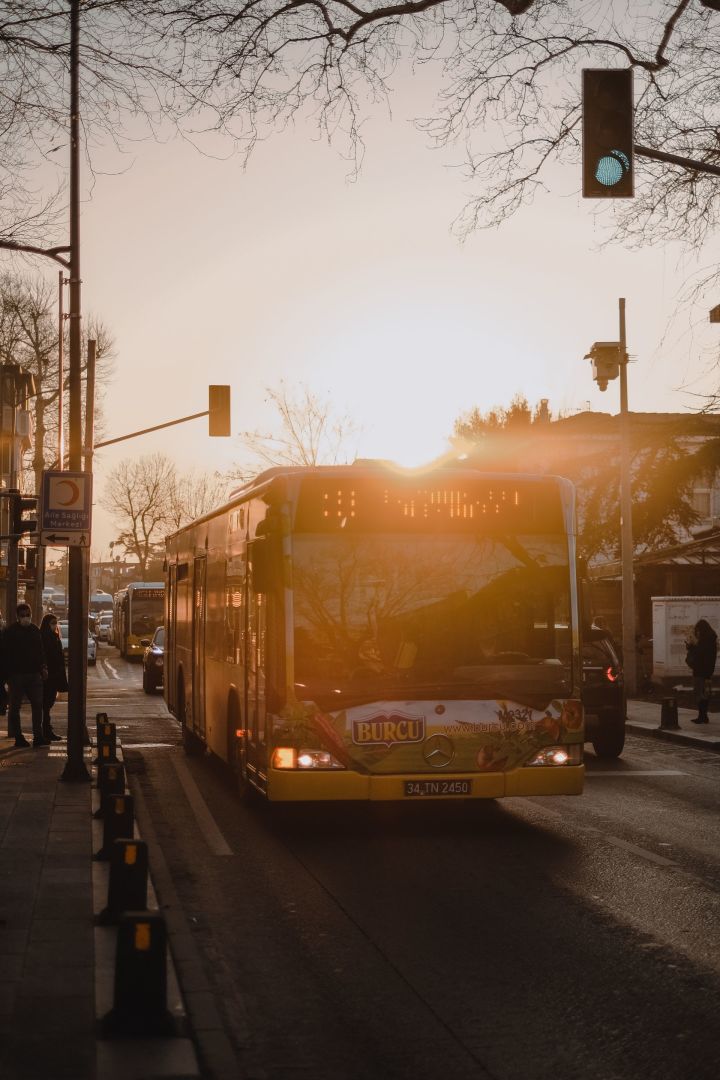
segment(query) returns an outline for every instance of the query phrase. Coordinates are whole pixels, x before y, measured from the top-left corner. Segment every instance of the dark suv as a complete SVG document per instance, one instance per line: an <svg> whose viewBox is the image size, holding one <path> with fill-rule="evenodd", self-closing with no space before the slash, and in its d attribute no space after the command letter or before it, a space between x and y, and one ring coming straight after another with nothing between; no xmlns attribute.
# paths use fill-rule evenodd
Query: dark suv
<svg viewBox="0 0 720 1080"><path fill-rule="evenodd" d="M626 709L626 694L622 667L615 644L606 631L592 628L583 637L583 684L582 697L585 713L587 741L591 742L598 757L607 758L618 758L624 749Z"/></svg>
<svg viewBox="0 0 720 1080"><path fill-rule="evenodd" d="M163 685L164 659L164 627L157 627L151 641L145 639L140 642L145 645L143 656L143 673L142 680L143 690L148 694L156 692Z"/></svg>

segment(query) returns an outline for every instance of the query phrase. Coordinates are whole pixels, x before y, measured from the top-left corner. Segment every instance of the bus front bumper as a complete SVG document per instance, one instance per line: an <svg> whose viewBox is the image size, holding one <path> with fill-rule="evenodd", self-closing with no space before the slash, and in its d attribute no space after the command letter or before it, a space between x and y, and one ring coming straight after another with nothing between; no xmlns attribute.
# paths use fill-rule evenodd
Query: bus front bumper
<svg viewBox="0 0 720 1080"><path fill-rule="evenodd" d="M457 800L550 795L580 795L583 790L585 770L583 765L520 768L506 773L459 773L443 775L414 774L389 776L360 774L349 770L325 771L268 769L266 794L271 802L356 801L393 801L420 802L428 799Z"/></svg>

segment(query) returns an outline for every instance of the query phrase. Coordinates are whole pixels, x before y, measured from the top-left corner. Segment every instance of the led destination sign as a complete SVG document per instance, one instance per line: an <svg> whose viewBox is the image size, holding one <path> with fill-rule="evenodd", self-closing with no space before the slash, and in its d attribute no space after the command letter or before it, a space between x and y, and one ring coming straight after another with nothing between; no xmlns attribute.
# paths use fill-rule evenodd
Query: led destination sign
<svg viewBox="0 0 720 1080"><path fill-rule="evenodd" d="M334 482L315 477L305 479L300 492L295 527L297 531L332 531L339 529L366 531L469 531L555 532L563 530L561 491L554 481L539 483L511 477L504 480L467 477L466 473L461 480L439 478L431 484L414 479L360 476L356 479L344 478Z"/></svg>

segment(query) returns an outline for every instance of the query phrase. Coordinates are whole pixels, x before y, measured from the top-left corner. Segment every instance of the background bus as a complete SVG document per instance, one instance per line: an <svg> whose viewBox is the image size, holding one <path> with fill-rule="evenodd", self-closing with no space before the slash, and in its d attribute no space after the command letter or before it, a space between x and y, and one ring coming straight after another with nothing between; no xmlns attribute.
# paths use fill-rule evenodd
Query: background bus
<svg viewBox="0 0 720 1080"><path fill-rule="evenodd" d="M112 644L119 648L121 655L129 659L142 657L145 646L142 642L148 642L152 637L155 629L163 623L165 589L163 582L132 582L116 593L113 600Z"/></svg>
<svg viewBox="0 0 720 1080"><path fill-rule="evenodd" d="M112 612L113 608L113 598L111 594L101 591L90 594L88 610L90 615L96 615L104 611Z"/></svg>
<svg viewBox="0 0 720 1080"><path fill-rule="evenodd" d="M235 494L227 504L167 538L165 693L171 711L180 719L186 749L207 748L231 765L243 791L258 790L271 800L473 798L581 792L583 783L583 723L573 487L557 477L489 474L446 467L407 474L377 463L339 467L271 469Z"/></svg>

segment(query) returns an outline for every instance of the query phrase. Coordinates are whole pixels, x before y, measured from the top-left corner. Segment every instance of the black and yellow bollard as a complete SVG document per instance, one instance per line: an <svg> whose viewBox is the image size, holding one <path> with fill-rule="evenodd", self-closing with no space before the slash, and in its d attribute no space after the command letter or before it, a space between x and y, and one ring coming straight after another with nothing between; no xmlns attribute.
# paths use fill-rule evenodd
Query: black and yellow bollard
<svg viewBox="0 0 720 1080"><path fill-rule="evenodd" d="M103 818L106 810L107 796L115 794L123 794L125 790L125 769L123 764L118 762L98 766L97 786L100 798L100 806L92 816L97 819Z"/></svg>
<svg viewBox="0 0 720 1080"><path fill-rule="evenodd" d="M165 1036L177 1034L176 1025L167 1007L167 932L164 917L158 912L123 912L119 921L116 952L113 1007L101 1022L102 1033L108 1037L134 1037Z"/></svg>
<svg viewBox="0 0 720 1080"><path fill-rule="evenodd" d="M97 757L93 762L94 765L100 766L104 764L109 764L117 761L117 745L116 726L113 722L103 721L102 723L98 722L97 729Z"/></svg>
<svg viewBox="0 0 720 1080"><path fill-rule="evenodd" d="M107 905L97 917L98 924L116 924L124 911L143 911L147 906L148 860L147 844L143 841L132 839L115 839L112 844L110 863Z"/></svg>
<svg viewBox="0 0 720 1080"><path fill-rule="evenodd" d="M132 796L125 794L120 795L108 795L106 799L105 812L103 819L103 840L102 847L93 856L94 861L106 861L110 859L113 841L117 839L134 839L134 808Z"/></svg>
<svg viewBox="0 0 720 1080"><path fill-rule="evenodd" d="M660 730L675 730L679 729L677 700L671 697L663 700L661 706Z"/></svg>

